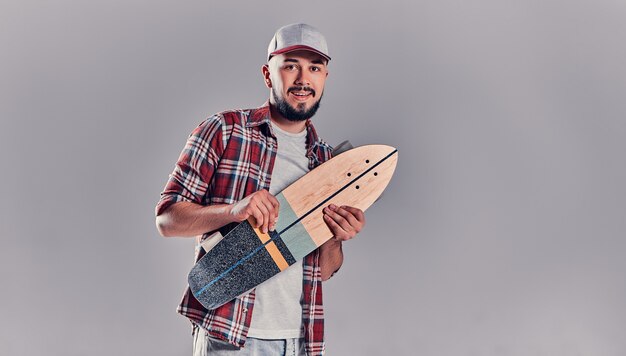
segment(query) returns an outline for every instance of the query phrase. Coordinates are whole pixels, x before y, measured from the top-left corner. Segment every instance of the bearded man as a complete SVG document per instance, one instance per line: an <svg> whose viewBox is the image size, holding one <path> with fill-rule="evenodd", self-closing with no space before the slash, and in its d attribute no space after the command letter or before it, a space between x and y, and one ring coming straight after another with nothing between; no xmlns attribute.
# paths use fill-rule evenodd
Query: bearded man
<svg viewBox="0 0 626 356"><path fill-rule="evenodd" d="M331 158L333 149L319 138L311 120L319 107L327 77L330 58L325 38L318 30L308 24L291 24L277 30L268 47L267 62L262 68L263 80L269 91L269 100L259 108L219 112L204 121L191 133L156 207L157 228L162 236L198 237L198 243L218 231L224 235L239 223L252 217L262 232L273 230L278 218L279 204L275 195L313 168ZM213 310L204 309L188 288L177 311L193 322L194 355L320 355L324 353L322 282L330 278L343 264L342 242L353 238L364 226L366 220L362 211L354 207L329 205L325 207L323 219L335 236L300 261L260 285L252 291ZM196 261L204 254L203 248L197 248Z"/></svg>

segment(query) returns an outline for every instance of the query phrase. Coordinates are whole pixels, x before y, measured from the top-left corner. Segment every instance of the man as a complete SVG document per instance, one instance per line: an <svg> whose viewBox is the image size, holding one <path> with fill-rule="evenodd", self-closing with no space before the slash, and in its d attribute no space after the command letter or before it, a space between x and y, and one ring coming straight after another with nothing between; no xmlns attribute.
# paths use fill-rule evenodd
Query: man
<svg viewBox="0 0 626 356"><path fill-rule="evenodd" d="M198 236L205 239L218 229L224 235L238 223L252 217L263 232L273 229L277 221L279 204L273 196L313 168L331 158L331 148L318 138L311 120L319 106L328 72L327 67L330 57L325 39L319 31L307 24L293 24L279 28L268 47L268 62L262 68L263 79L270 90L269 101L259 108L218 113L204 121L192 132L156 208L157 226L162 236ZM214 310L206 310L187 290L177 311L190 319L194 325L194 355L274 355L295 354L320 355L324 353L323 330L322 282L339 269L343 261L341 242L352 238L363 228L365 221L363 212L355 208L330 205L324 208L324 220L335 236L299 262L260 285L254 290ZM205 253L198 248L197 260Z"/></svg>

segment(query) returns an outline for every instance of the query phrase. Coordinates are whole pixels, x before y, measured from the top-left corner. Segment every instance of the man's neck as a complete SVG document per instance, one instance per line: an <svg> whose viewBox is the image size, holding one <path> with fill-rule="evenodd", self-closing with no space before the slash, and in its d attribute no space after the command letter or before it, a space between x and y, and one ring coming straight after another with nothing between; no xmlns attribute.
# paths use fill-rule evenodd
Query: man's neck
<svg viewBox="0 0 626 356"><path fill-rule="evenodd" d="M306 129L306 121L292 121L285 118L276 110L274 106L270 104L270 119L281 129L287 132L294 133L300 133Z"/></svg>

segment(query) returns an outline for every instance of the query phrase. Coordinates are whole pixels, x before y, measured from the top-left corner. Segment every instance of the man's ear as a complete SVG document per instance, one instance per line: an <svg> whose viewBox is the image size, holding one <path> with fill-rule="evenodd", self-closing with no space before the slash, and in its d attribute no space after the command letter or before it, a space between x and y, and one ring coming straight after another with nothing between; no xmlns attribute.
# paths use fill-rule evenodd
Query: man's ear
<svg viewBox="0 0 626 356"><path fill-rule="evenodd" d="M267 64L266 64L262 66L262 72L264 79L264 80L266 87L271 88L272 88L272 85L270 77L269 65Z"/></svg>

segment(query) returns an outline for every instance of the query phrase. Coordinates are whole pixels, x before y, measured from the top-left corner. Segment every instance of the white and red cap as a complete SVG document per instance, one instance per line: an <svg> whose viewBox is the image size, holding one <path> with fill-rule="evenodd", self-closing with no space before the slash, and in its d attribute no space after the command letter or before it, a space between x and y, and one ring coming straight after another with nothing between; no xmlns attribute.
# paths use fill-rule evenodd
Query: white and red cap
<svg viewBox="0 0 626 356"><path fill-rule="evenodd" d="M319 54L329 60L331 59L329 55L327 43L323 35L315 28L307 24L301 23L297 23L284 26L277 30L268 47L268 61L272 56L298 50L305 50L312 51Z"/></svg>

